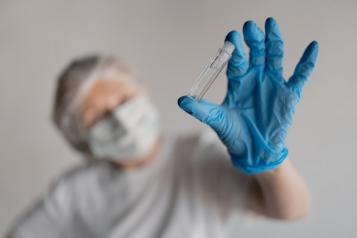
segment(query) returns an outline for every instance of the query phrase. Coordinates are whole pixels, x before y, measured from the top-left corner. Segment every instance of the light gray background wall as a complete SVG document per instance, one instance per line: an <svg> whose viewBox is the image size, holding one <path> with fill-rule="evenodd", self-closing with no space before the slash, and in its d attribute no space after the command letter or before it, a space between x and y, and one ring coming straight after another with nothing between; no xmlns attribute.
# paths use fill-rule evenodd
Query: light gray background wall
<svg viewBox="0 0 357 238"><path fill-rule="evenodd" d="M80 161L79 157L68 148L49 121L56 76L61 68L73 57L90 52L102 52L118 54L134 65L149 88L162 113L164 130L172 132L200 127L199 123L190 118L176 107L176 98L186 92L203 66L221 44L226 33L231 29L241 30L242 24L249 19L254 19L262 26L266 17L273 16L279 21L286 41L286 75L290 74L305 46L314 38L321 43L321 52L315 73L306 88L296 114L294 125L290 132L288 140L291 158L306 179L311 188L313 203L311 215L305 220L288 224L261 220L237 231L237 237L335 237L342 235L349 237L357 234L357 194L356 175L357 159L355 151L357 144L356 136L357 66L357 1L253 1L182 1L166 0L144 1L97 1L1 0L0 5L0 207L0 235L4 232L11 220L45 190L51 180L67 168ZM211 99L219 101L223 96L226 80L222 76L209 95Z"/></svg>

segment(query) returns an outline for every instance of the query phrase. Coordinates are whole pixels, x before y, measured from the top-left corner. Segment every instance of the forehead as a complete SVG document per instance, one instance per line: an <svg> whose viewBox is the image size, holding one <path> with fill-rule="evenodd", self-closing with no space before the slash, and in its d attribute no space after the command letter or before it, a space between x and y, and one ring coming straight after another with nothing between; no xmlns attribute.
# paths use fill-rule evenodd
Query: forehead
<svg viewBox="0 0 357 238"><path fill-rule="evenodd" d="M87 93L87 98L90 97L98 95L107 95L113 93L118 93L135 92L140 90L140 87L134 76L131 75L126 73L117 73L114 75L110 75L106 74L99 76L98 77L92 84Z"/></svg>
<svg viewBox="0 0 357 238"><path fill-rule="evenodd" d="M125 83L126 82L110 79L104 79L100 80L96 80L91 86L88 91L87 96L87 97L92 95L95 94L99 94L106 93L115 92L119 91L124 90L130 86Z"/></svg>

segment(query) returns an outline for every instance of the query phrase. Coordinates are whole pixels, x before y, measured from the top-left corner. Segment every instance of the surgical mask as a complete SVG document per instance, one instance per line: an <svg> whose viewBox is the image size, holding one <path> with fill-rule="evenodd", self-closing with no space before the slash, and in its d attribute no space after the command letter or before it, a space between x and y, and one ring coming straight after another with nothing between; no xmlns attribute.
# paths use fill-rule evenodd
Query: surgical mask
<svg viewBox="0 0 357 238"><path fill-rule="evenodd" d="M157 110L145 96L140 96L126 102L118 107L109 115L95 124L88 132L88 144L93 156L99 159L108 159L118 161L125 161L147 155L152 149L159 136L159 123Z"/></svg>

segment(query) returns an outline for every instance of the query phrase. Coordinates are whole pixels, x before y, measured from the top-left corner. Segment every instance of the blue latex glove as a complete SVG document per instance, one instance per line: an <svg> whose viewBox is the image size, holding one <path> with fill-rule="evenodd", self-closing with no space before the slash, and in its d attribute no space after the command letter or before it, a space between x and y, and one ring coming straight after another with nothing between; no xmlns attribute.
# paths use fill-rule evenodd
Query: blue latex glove
<svg viewBox="0 0 357 238"><path fill-rule="evenodd" d="M282 70L283 48L283 42L279 28L274 18L267 18L265 25L265 34L257 26L252 20L245 23L243 29L244 39L250 50L248 63L239 33L235 31L229 33L225 39L236 46L227 67L228 89L223 103L219 105L203 100L196 100L187 96L179 97L178 104L182 109L204 123L208 124L218 135L230 154L233 165L246 173L260 173L277 167L286 159L288 152L285 143L288 129L292 123L295 108L300 98L302 88L313 70L318 53L318 43L314 41L307 47L293 74L287 82L283 77Z"/></svg>

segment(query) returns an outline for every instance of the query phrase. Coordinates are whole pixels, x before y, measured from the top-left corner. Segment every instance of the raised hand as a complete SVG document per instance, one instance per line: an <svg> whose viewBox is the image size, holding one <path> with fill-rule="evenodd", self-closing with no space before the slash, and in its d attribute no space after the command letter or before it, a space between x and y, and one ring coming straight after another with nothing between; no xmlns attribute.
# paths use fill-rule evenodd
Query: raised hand
<svg viewBox="0 0 357 238"><path fill-rule="evenodd" d="M227 148L234 166L247 173L257 173L276 168L287 158L288 151L285 145L288 129L292 123L294 113L296 105L299 100L303 86L308 79L314 67L318 53L318 43L314 41L310 43L296 67L293 75L286 81L283 76L282 62L283 58L283 42L279 28L274 18L267 18L265 25L265 33L252 21L245 22L243 29L244 39L250 50L248 63L239 32L235 31L230 32L225 39L234 44L235 49L227 67L228 89L223 103L219 105L205 100L199 100L186 96L180 97L178 101L179 106L185 111L212 128L218 135Z"/></svg>

